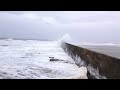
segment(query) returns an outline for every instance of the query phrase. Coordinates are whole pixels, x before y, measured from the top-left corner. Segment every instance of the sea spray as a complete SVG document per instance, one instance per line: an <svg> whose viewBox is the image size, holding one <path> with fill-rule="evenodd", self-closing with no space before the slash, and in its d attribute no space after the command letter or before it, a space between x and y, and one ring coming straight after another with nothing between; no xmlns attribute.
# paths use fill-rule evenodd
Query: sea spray
<svg viewBox="0 0 120 90"><path fill-rule="evenodd" d="M58 39L58 45L61 46L62 42L72 43L72 39L69 34L66 34L64 35Z"/></svg>

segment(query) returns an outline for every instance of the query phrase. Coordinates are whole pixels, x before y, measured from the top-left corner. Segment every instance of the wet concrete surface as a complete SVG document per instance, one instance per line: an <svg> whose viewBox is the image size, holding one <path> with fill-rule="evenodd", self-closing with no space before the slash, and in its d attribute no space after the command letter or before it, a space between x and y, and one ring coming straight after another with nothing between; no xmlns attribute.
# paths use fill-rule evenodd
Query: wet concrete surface
<svg viewBox="0 0 120 90"><path fill-rule="evenodd" d="M80 45L80 47L86 48L90 50L104 54L117 58L119 58L120 60L120 46L101 46L87 45Z"/></svg>
<svg viewBox="0 0 120 90"><path fill-rule="evenodd" d="M71 56L78 66L82 66L81 65L86 67L87 68L88 78L92 78L93 77L96 79L120 79L120 57L119 55L120 51L119 53L120 48L116 46L94 46L82 45L80 46L63 42L62 47L65 52L70 56Z"/></svg>

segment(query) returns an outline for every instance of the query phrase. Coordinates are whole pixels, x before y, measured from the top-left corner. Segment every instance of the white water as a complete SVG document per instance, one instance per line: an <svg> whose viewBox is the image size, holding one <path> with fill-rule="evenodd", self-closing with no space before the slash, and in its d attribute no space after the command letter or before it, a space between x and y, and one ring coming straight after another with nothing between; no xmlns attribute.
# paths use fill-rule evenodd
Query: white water
<svg viewBox="0 0 120 90"><path fill-rule="evenodd" d="M58 42L59 46L62 42L66 42L71 43L72 41L72 39L69 34L66 34L64 35L58 39Z"/></svg>
<svg viewBox="0 0 120 90"><path fill-rule="evenodd" d="M57 44L59 43L56 41L43 41L29 40L25 41L21 40L15 40L9 39L7 40L0 40L0 78L3 79L29 79L51 79L55 78L64 79L79 78L86 79L87 69L83 67L79 68L75 64L73 60L65 53L64 52ZM54 57L58 59L65 60L63 61L52 61L54 62L49 61L49 57ZM69 37L67 34L65 37Z"/></svg>

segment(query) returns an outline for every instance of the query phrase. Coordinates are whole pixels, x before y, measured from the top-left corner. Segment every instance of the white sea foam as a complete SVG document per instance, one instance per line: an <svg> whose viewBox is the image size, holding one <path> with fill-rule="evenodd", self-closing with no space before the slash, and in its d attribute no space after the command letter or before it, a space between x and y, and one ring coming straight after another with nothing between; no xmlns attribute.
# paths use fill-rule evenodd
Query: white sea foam
<svg viewBox="0 0 120 90"><path fill-rule="evenodd" d="M70 35L68 34L66 34L64 35L58 39L58 43L60 46L62 42L65 42L72 43L73 40L72 39Z"/></svg>
<svg viewBox="0 0 120 90"><path fill-rule="evenodd" d="M82 71L87 71L82 68L78 68L78 66L76 66L73 60L64 52L62 48L57 45L57 41L39 41L29 40L25 41L21 40L0 40L0 78L7 79L11 78L12 79L24 79L28 78L33 79L43 79L60 78L62 79L67 78L77 77L81 78L86 79L86 74ZM53 62L49 61L49 57L54 57L64 61L55 61ZM67 34L66 37L68 37Z"/></svg>

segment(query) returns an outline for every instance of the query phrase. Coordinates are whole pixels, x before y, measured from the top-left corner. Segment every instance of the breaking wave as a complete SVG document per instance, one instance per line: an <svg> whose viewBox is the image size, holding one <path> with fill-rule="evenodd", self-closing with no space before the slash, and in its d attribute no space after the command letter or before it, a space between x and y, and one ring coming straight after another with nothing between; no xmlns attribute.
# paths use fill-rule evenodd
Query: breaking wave
<svg viewBox="0 0 120 90"><path fill-rule="evenodd" d="M61 45L62 42L65 42L72 43L72 39L70 35L68 34L66 34L64 35L58 39L58 45Z"/></svg>

